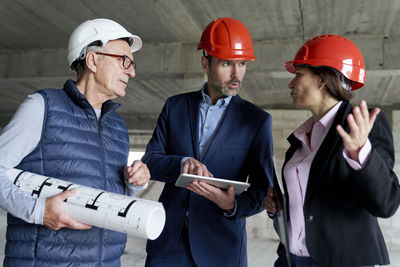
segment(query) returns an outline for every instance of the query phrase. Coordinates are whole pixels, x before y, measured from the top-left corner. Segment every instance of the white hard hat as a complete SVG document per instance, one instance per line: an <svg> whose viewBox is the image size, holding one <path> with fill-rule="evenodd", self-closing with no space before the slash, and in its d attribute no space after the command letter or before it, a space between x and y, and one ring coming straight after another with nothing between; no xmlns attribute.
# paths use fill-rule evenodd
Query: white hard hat
<svg viewBox="0 0 400 267"><path fill-rule="evenodd" d="M85 58L86 54L86 50L89 45L96 41L101 41L101 46L105 46L109 40L115 40L123 38L127 38L129 44L131 48L132 53L139 50L142 46L142 42L141 38L137 36L132 34L119 24L114 21L107 19L95 19L86 21L79 25L73 32L69 40L68 49L68 63L72 71L75 67L73 63L77 60L81 60Z"/></svg>

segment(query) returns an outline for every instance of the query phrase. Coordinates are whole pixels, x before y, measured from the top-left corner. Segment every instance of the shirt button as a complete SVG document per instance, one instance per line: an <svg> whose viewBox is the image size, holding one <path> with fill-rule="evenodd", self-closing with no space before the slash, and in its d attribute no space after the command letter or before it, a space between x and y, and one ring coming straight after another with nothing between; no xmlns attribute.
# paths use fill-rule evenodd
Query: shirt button
<svg viewBox="0 0 400 267"><path fill-rule="evenodd" d="M313 220L313 216L312 215L308 215L307 214L306 219L308 222L312 222Z"/></svg>
<svg viewBox="0 0 400 267"><path fill-rule="evenodd" d="M212 109L211 107L209 110L210 112L214 110Z"/></svg>
<svg viewBox="0 0 400 267"><path fill-rule="evenodd" d="M207 130L209 127L207 126L203 127Z"/></svg>

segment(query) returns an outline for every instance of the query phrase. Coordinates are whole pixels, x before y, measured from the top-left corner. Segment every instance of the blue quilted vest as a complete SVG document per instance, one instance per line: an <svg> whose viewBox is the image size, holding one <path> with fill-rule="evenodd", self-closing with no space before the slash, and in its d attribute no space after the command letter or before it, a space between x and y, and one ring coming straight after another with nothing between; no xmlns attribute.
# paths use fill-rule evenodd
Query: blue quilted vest
<svg viewBox="0 0 400 267"><path fill-rule="evenodd" d="M117 193L124 194L123 170L127 163L129 148L129 141L126 126L123 120L115 111L119 105L109 100L103 104L100 122L98 122L94 111L88 101L78 90L73 81L69 80L65 83L63 90L57 89L46 89L38 91L43 97L45 104L45 112L43 128L41 139L36 149L22 160L17 168L87 186ZM120 266L120 258L124 250L126 242L126 235L118 232L93 227L89 230L74 230L63 228L57 231L53 231L41 225L29 224L8 214L8 222L4 266L16 266L20 267L29 266Z"/></svg>

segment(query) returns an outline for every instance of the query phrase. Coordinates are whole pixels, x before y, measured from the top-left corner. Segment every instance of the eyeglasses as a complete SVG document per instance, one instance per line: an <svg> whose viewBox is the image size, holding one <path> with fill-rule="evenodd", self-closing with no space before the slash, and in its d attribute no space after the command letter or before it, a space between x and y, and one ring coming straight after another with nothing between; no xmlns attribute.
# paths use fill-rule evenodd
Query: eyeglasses
<svg viewBox="0 0 400 267"><path fill-rule="evenodd" d="M122 55L113 54L98 52L94 52L97 54L108 56L119 58L122 58L122 64L125 69L129 69L132 65L133 67L133 69L136 70L136 63L133 62L128 56Z"/></svg>

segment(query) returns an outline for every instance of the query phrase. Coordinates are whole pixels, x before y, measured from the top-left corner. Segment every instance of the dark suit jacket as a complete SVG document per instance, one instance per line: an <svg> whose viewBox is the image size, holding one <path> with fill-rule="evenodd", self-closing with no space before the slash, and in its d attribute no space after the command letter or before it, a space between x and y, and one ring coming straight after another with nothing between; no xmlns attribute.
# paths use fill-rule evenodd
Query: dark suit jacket
<svg viewBox="0 0 400 267"><path fill-rule="evenodd" d="M192 157L198 159L198 119L199 105L202 98L201 91L198 91L175 96L168 99L161 113L155 130L146 150L143 160L149 168L151 173L151 179L166 182L159 200L164 204L166 212L166 225L160 237L154 241L148 241L147 251L150 256L156 258L164 258L172 251L180 234L186 215L188 216L188 228L191 251L198 266L247 266L245 218L263 210L263 200L268 184L273 178L273 143L271 131L271 116L254 105L242 99L238 95L233 97L227 108L221 124L211 143L207 152L204 156L202 162L215 177L243 181L248 177L251 185L249 189L236 197L237 209L236 214L230 218L224 216L224 211L211 201L186 189L174 185L180 173L181 161L183 157Z"/></svg>
<svg viewBox="0 0 400 267"><path fill-rule="evenodd" d="M380 264L389 264L389 258L384 239L377 221L377 217L387 218L395 214L400 202L400 188L397 176L393 173L394 157L393 139L390 126L382 111L378 116L371 131L369 139L372 145L372 156L367 166L361 170L355 171L347 164L342 154L344 148L342 139L336 132L336 125L340 124L349 132L346 116L352 111L352 104L343 101L331 127L319 149L312 163L307 186L304 204L304 212L307 248L312 258L323 266L348 267ZM292 134L288 139L291 145L286 154L284 166L289 160L300 145L300 141ZM283 253L283 247L279 246L278 253Z"/></svg>

